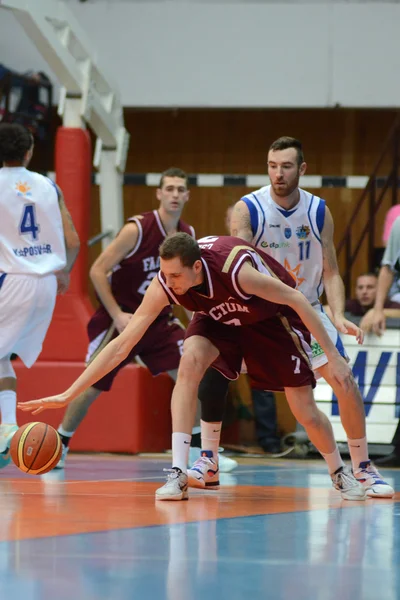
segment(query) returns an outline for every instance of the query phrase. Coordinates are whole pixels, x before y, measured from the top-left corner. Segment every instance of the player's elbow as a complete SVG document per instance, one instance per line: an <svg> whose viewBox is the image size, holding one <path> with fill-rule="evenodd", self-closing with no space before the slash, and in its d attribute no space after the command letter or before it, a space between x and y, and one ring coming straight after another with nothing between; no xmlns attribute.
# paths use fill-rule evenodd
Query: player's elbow
<svg viewBox="0 0 400 600"><path fill-rule="evenodd" d="M80 240L78 234L74 231L69 234L66 238L66 246L68 250L79 252L81 245Z"/></svg>
<svg viewBox="0 0 400 600"><path fill-rule="evenodd" d="M114 356L115 358L115 364L117 365L127 358L132 347L124 336L120 335L115 339L116 345Z"/></svg>

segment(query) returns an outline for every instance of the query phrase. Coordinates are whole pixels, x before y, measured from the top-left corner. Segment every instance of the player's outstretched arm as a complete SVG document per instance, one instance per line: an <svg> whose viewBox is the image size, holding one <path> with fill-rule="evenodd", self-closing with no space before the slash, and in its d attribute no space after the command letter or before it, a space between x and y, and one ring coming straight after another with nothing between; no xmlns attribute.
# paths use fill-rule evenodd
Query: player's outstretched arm
<svg viewBox="0 0 400 600"><path fill-rule="evenodd" d="M244 201L240 200L234 205L232 212L230 226L230 235L236 237L243 239L248 242L251 243L253 239L253 234L251 226L250 213L248 207Z"/></svg>
<svg viewBox="0 0 400 600"><path fill-rule="evenodd" d="M157 278L154 278L144 296L142 303L132 317L128 325L122 333L105 347L71 386L63 393L49 397L18 404L18 408L27 411L32 411L36 414L47 408L57 408L65 406L109 372L127 357L132 348L138 343L148 328L165 306L169 305L168 299Z"/></svg>
<svg viewBox="0 0 400 600"><path fill-rule="evenodd" d="M245 263L238 274L239 283L245 293L256 296L275 303L289 306L296 311L305 325L321 346L327 356L329 367L334 378L344 387L348 388L352 375L350 369L338 352L335 346L329 337L321 320L316 313L309 302L302 293L288 286L278 279L260 273L253 267L249 263ZM363 333L359 328L357 340L362 344L363 338Z"/></svg>

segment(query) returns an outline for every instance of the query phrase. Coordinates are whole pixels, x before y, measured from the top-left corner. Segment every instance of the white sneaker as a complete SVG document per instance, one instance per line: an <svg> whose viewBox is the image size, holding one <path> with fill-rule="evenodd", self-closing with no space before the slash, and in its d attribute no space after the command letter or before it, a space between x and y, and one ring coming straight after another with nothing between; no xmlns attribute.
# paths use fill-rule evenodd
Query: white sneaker
<svg viewBox="0 0 400 600"><path fill-rule="evenodd" d="M219 489L220 485L219 478L219 467L217 462L213 457L212 451L201 451L201 456L195 461L193 465L188 471L188 483L189 487L202 488L209 488L215 490Z"/></svg>
<svg viewBox="0 0 400 600"><path fill-rule="evenodd" d="M223 448L219 448L218 461L219 469L221 473L226 473L230 472L236 468L237 468L238 464L234 459L225 456L221 454L224 450ZM189 461L188 466L193 465L199 457L201 453L201 448L195 447L190 447L189 454Z"/></svg>
<svg viewBox="0 0 400 600"><path fill-rule="evenodd" d="M2 424L0 427L0 468L3 468L9 464L11 460L10 452L9 451L12 439L14 435L19 428L17 424Z"/></svg>
<svg viewBox="0 0 400 600"><path fill-rule="evenodd" d="M10 447L11 441L13 436L19 428L17 424L2 424L0 427L0 453L6 452Z"/></svg>
<svg viewBox="0 0 400 600"><path fill-rule="evenodd" d="M62 453L61 457L59 461L53 468L53 470L56 469L64 469L65 465L66 458L69 450L69 447L63 445L62 443Z"/></svg>
<svg viewBox="0 0 400 600"><path fill-rule="evenodd" d="M166 472L169 472L166 483L162 487L157 489L155 494L156 500L170 500L174 501L183 500L188 500L188 476L178 469L174 468L172 469L162 469Z"/></svg>
<svg viewBox="0 0 400 600"><path fill-rule="evenodd" d="M344 466L338 469L335 473L331 474L332 484L335 489L341 492L342 499L351 501L366 500L366 495L365 490L362 484L357 481L350 467Z"/></svg>
<svg viewBox="0 0 400 600"><path fill-rule="evenodd" d="M368 497L385 498L392 498L394 495L394 489L386 482L383 479L376 467L371 464L371 461L360 462L359 468L354 473L355 477L363 486Z"/></svg>

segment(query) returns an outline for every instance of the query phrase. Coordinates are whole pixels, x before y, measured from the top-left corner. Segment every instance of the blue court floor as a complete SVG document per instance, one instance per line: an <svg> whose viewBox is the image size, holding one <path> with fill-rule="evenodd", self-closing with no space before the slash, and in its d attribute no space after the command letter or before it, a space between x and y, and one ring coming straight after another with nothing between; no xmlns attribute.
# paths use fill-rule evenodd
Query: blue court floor
<svg viewBox="0 0 400 600"><path fill-rule="evenodd" d="M55 471L40 477L24 475L12 465L0 471L0 600L153 600L280 600L400 600L400 493L392 500L343 501L332 487L323 462L244 460L234 472L222 475L222 487L218 492L191 490L189 502L155 502L154 491L163 481L163 467L169 467L168 460L128 457L70 456L65 471ZM400 491L400 471L387 470L382 473L396 489Z"/></svg>

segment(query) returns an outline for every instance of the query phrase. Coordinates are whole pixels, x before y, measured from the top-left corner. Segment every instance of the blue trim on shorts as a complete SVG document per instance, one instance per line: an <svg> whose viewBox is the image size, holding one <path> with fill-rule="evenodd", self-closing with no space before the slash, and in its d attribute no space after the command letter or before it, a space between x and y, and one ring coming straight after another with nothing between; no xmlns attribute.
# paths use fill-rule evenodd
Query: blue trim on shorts
<svg viewBox="0 0 400 600"><path fill-rule="evenodd" d="M256 235L258 230L258 214L257 209L254 204L249 198L245 197L244 196L241 200L245 203L249 211L250 215L251 229L252 229L253 239Z"/></svg>
<svg viewBox="0 0 400 600"><path fill-rule="evenodd" d="M347 355L342 341L338 332L337 340L335 345L339 353L342 357L346 359Z"/></svg>
<svg viewBox="0 0 400 600"><path fill-rule="evenodd" d="M0 275L0 290L2 286L7 275L7 273L4 273Z"/></svg>

